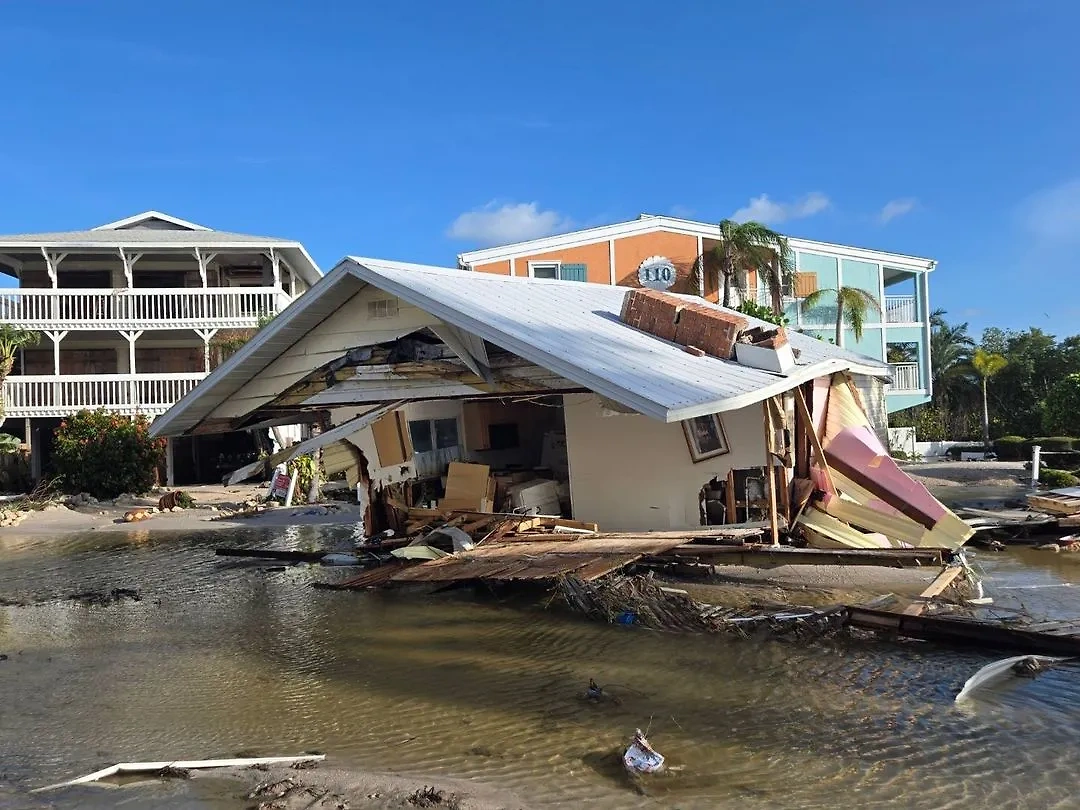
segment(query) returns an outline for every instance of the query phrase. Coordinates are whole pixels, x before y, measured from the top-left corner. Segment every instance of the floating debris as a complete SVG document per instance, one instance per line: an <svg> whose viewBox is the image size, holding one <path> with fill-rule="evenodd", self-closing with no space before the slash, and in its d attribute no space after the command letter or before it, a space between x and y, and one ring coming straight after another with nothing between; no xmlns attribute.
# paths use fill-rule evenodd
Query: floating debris
<svg viewBox="0 0 1080 810"><path fill-rule="evenodd" d="M954 701L959 702L969 697L974 690L1000 681L1009 677L1034 677L1049 668L1048 664L1070 660L1070 658L1038 655L1024 655L1011 657L997 661L983 667L974 675L966 681L961 691L957 695Z"/></svg>
<svg viewBox="0 0 1080 810"><path fill-rule="evenodd" d="M633 739L623 756L623 765L632 776L658 773L664 768L665 758L651 746L641 730L637 728Z"/></svg>

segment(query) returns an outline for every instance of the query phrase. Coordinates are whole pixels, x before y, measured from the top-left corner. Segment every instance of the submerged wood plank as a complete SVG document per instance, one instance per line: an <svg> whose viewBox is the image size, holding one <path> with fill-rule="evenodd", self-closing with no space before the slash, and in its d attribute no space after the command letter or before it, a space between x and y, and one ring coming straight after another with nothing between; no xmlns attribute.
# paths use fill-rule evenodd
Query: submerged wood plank
<svg viewBox="0 0 1080 810"><path fill-rule="evenodd" d="M985 623L935 617L906 615L902 613L859 607L847 607L848 624L864 629L893 632L902 637L990 649L1013 650L1022 653L1075 656L1080 655L1080 638L1035 632L1028 630Z"/></svg>
<svg viewBox="0 0 1080 810"><path fill-rule="evenodd" d="M696 558L707 561L711 564L728 564L757 566L800 565L851 565L897 567L941 566L943 559L943 551L939 549L828 549L761 546L725 546L688 543L676 547L666 554L681 558Z"/></svg>

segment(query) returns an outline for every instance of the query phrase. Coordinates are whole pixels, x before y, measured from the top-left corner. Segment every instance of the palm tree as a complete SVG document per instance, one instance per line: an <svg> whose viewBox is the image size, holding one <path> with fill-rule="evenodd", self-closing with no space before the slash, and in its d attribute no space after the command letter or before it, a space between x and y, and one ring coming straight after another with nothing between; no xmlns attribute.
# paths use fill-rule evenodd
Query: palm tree
<svg viewBox="0 0 1080 810"><path fill-rule="evenodd" d="M718 223L721 233L718 244L705 254L697 257L692 272L697 281L699 295L704 296L705 264L710 259L717 269L719 282L722 286L722 305L731 308L731 291L733 279L740 288L745 286L746 273L754 269L769 289L774 314L779 315L783 312L782 296L785 288L790 288L794 274L787 239L782 235L757 222L738 223L728 218Z"/></svg>
<svg viewBox="0 0 1080 810"><path fill-rule="evenodd" d="M975 350L971 361L971 365L981 378L983 402L983 438L984 446L989 447L990 443L987 387L989 378L997 374L1007 366L1008 362L1004 356L979 348Z"/></svg>
<svg viewBox="0 0 1080 810"><path fill-rule="evenodd" d="M1 324L0 329L0 426L5 420L5 413L3 389L4 382L13 370L16 353L19 349L38 345L41 335L37 332L23 329L7 324Z"/></svg>
<svg viewBox="0 0 1080 810"><path fill-rule="evenodd" d="M880 313L881 307L877 297L862 288L844 286L837 289L823 288L807 295L803 300L803 306L807 309L812 309L821 304L826 294L834 294L836 298L836 346L842 346L845 318L850 325L858 342L862 339L864 326L867 314L871 311Z"/></svg>
<svg viewBox="0 0 1080 810"><path fill-rule="evenodd" d="M971 393L971 357L975 343L968 333L967 322L952 326L945 321L945 310L937 309L930 316L931 329L930 354L934 404L947 411Z"/></svg>

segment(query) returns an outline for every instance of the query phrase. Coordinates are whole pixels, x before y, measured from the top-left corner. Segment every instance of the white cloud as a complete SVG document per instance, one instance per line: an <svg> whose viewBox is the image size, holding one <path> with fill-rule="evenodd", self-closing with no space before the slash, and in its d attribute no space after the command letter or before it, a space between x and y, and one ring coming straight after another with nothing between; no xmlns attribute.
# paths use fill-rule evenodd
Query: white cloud
<svg viewBox="0 0 1080 810"><path fill-rule="evenodd" d="M1020 211L1022 224L1032 235L1041 241L1054 243L1075 242L1080 238L1080 179L1075 179L1036 193L1021 204Z"/></svg>
<svg viewBox="0 0 1080 810"><path fill-rule="evenodd" d="M748 204L734 213L731 218L739 222L754 221L766 224L778 224L787 220L805 218L823 212L831 206L831 202L827 196L820 192L811 192L792 202L785 203L773 200L766 194L751 198Z"/></svg>
<svg viewBox="0 0 1080 810"><path fill-rule="evenodd" d="M885 204L879 213L878 217L881 224L886 224L896 218L906 215L916 208L917 202L916 198L899 198L890 201Z"/></svg>
<svg viewBox="0 0 1080 810"><path fill-rule="evenodd" d="M550 210L541 210L536 202L500 204L495 200L480 208L463 213L454 220L447 232L450 238L473 242L484 245L506 244L545 236L572 228L572 221L558 212Z"/></svg>

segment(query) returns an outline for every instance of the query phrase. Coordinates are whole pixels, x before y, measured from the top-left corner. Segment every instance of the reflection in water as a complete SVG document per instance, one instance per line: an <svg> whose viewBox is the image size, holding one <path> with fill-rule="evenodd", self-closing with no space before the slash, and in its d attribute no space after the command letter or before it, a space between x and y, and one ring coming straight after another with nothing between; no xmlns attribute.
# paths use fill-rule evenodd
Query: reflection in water
<svg viewBox="0 0 1080 810"><path fill-rule="evenodd" d="M316 591L309 583L331 573L303 567L274 572L213 557L213 546L275 542L291 547L350 546L350 530L298 527L275 537L251 533L130 542L122 537L26 544L0 558L0 596L37 598L91 588L137 587L144 600L93 608L61 601L0 610L0 695L0 770L18 786L34 786L122 760L324 750L336 764L465 777L507 786L536 806L738 808L848 806L854 794L865 807L967 807L1024 802L1033 807L1070 807L1075 779L1071 753L1080 723L1072 707L1080 695L1078 669L1066 667L1012 689L989 694L962 712L952 701L963 680L995 656L915 644L842 641L810 645L674 635L592 624L549 610L476 601L471 594L415 595ZM1080 615L1075 589L1028 587L1077 581L1080 566L1029 554L979 555L990 593L1005 607L1018 604L1040 615ZM638 794L627 784L615 755L638 726L679 770ZM215 807L219 800L189 785L125 792L134 807ZM115 795L82 789L76 794L55 796L62 806L115 807ZM591 676L621 701L591 705L580 698Z"/></svg>

